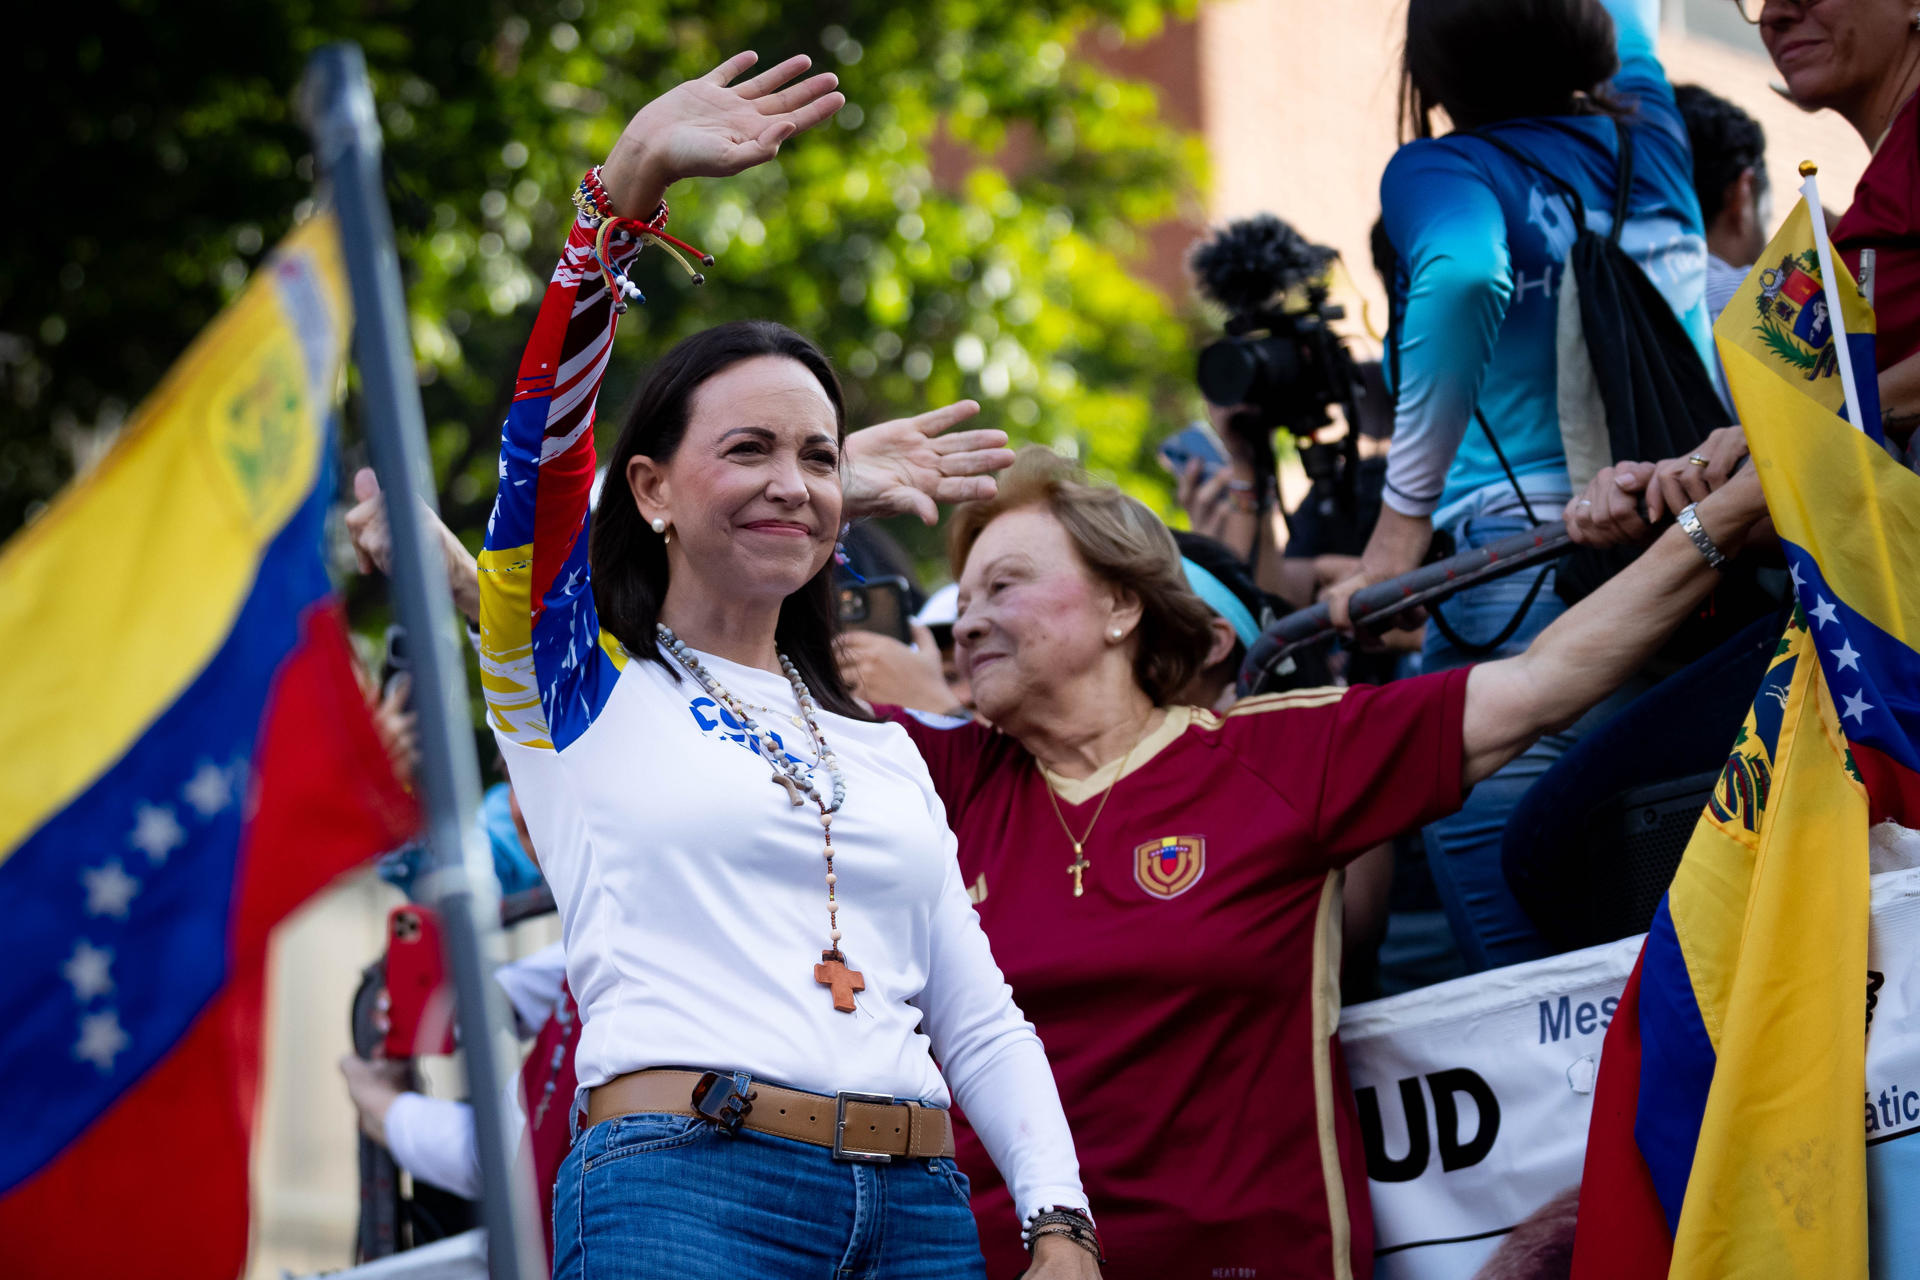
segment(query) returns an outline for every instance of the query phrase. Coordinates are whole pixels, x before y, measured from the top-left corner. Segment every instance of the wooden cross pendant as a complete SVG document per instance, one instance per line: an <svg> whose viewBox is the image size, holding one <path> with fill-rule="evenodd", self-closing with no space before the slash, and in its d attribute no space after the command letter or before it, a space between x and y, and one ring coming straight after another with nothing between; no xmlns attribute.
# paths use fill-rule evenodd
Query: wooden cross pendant
<svg viewBox="0 0 1920 1280"><path fill-rule="evenodd" d="M844 956L837 948L822 951L822 962L814 967L814 979L819 985L827 986L832 990L835 1010L852 1014L856 1009L854 993L864 991L864 978L860 972L848 969L844 963Z"/></svg>
<svg viewBox="0 0 1920 1280"><path fill-rule="evenodd" d="M1082 896L1084 892L1082 880L1083 872L1092 865L1083 855L1083 846L1077 841L1074 846L1075 861L1066 869L1074 878L1073 895L1076 899Z"/></svg>
<svg viewBox="0 0 1920 1280"><path fill-rule="evenodd" d="M776 771L774 775L774 780L788 791L791 805L797 807L802 806L805 802L804 794L796 782L785 773Z"/></svg>

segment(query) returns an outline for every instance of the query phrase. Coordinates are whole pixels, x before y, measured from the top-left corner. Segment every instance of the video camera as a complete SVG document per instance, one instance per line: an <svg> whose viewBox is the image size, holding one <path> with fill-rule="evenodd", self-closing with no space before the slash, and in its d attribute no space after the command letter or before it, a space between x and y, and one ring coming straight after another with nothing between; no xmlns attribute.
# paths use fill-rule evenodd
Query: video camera
<svg viewBox="0 0 1920 1280"><path fill-rule="evenodd" d="M1198 384L1205 398L1220 407L1250 406L1239 417L1254 419L1235 429L1282 430L1305 437L1333 420L1326 410L1334 403L1348 404L1359 398L1359 376L1343 342L1328 325L1344 317L1344 308L1328 302L1327 272L1338 255L1332 248L1310 243L1293 228L1270 214L1235 222L1196 248L1190 260L1203 293L1229 312L1225 336L1202 349L1198 363Z"/></svg>
<svg viewBox="0 0 1920 1280"><path fill-rule="evenodd" d="M1260 480L1259 508L1264 513L1276 489L1273 430L1284 429L1296 438L1302 464L1312 486L1298 513L1289 514L1290 554L1359 553L1377 515L1384 465L1381 459L1360 460L1359 435L1390 435L1391 419L1377 362L1358 364L1330 323L1344 318L1344 307L1328 302L1328 274L1338 251L1311 242L1278 217L1266 213L1233 223L1194 249L1189 261L1202 293L1229 313L1224 336L1201 349L1196 382L1212 404L1237 410L1227 421L1228 430L1245 444ZM1318 441L1314 433L1333 422L1330 408L1340 404L1348 430L1337 441Z"/></svg>

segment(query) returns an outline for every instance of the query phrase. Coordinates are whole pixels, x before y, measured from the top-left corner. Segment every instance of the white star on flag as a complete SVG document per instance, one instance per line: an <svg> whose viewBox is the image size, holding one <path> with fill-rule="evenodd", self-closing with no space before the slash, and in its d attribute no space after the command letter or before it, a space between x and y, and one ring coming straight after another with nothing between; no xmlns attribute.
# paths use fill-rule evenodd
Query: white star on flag
<svg viewBox="0 0 1920 1280"><path fill-rule="evenodd" d="M95 947L82 938L77 944L73 954L63 966L63 973L73 989L76 998L83 1004L98 996L110 994L114 986L109 972L114 953L109 949Z"/></svg>
<svg viewBox="0 0 1920 1280"><path fill-rule="evenodd" d="M1796 589L1803 588L1805 584L1804 580L1801 576L1797 563L1789 561L1790 576L1792 583Z"/></svg>
<svg viewBox="0 0 1920 1280"><path fill-rule="evenodd" d="M1860 655L1855 651L1851 649L1850 642L1843 635L1843 645L1838 649L1829 651L1832 657L1836 660L1837 666L1836 670L1858 669L1857 659Z"/></svg>
<svg viewBox="0 0 1920 1280"><path fill-rule="evenodd" d="M163 863L172 850L185 842L185 834L170 806L143 804L137 807L135 828L128 838L128 843L146 853L150 861L156 864Z"/></svg>
<svg viewBox="0 0 1920 1280"><path fill-rule="evenodd" d="M109 1009L96 1014L84 1015L80 1021L80 1038L72 1050L76 1059L92 1062L102 1074L109 1072L117 1055L129 1046L129 1038L120 1025L115 1011Z"/></svg>
<svg viewBox="0 0 1920 1280"><path fill-rule="evenodd" d="M82 878L87 897L86 909L91 916L110 915L122 919L126 917L130 902L139 890L139 882L125 872L123 865L118 859L111 859L103 866L83 871Z"/></svg>
<svg viewBox="0 0 1920 1280"><path fill-rule="evenodd" d="M1834 604L1822 596L1816 595L1817 605L1808 613L1822 626L1832 623L1838 623Z"/></svg>
<svg viewBox="0 0 1920 1280"><path fill-rule="evenodd" d="M1843 718L1851 717L1860 723L1864 718L1864 713L1875 708L1864 699L1863 693L1857 693L1852 695L1848 695L1845 700L1845 708L1842 713Z"/></svg>
<svg viewBox="0 0 1920 1280"><path fill-rule="evenodd" d="M202 760L193 777L183 788L182 795L202 818L210 818L229 806L232 800L233 784L228 772L210 761Z"/></svg>

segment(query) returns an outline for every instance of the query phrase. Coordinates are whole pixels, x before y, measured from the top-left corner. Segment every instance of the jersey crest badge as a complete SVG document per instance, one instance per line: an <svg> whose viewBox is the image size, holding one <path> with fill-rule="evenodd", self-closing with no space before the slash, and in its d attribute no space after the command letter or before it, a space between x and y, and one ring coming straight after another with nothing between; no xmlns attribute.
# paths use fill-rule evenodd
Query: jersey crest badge
<svg viewBox="0 0 1920 1280"><path fill-rule="evenodd" d="M1200 878L1204 870L1205 842L1200 836L1175 836L1156 839L1138 845L1134 852L1136 881L1143 890L1156 898L1171 899L1190 889Z"/></svg>

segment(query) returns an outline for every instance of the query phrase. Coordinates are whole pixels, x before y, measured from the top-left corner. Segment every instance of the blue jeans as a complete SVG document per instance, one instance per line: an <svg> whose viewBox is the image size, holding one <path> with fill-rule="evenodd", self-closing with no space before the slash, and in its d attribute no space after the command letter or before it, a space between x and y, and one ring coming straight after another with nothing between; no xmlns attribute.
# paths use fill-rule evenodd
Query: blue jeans
<svg viewBox="0 0 1920 1280"><path fill-rule="evenodd" d="M1423 833L1431 876L1469 973L1532 959L1552 953L1506 885L1501 863L1503 835L1510 813L1528 788L1575 741L1577 731L1545 736L1496 773L1477 784L1459 812L1428 825ZM1429 621L1423 655L1422 672L1435 672L1520 653L1567 607L1554 591L1553 570L1533 567L1460 592L1439 606L1445 620L1464 641L1481 645L1494 639L1525 602L1537 579L1546 574L1514 632L1492 653L1477 656L1460 650ZM1531 527L1527 519L1516 517L1475 517L1451 526L1459 550L1480 546Z"/></svg>
<svg viewBox="0 0 1920 1280"><path fill-rule="evenodd" d="M744 1130L730 1137L704 1118L634 1113L601 1122L582 1133L559 1170L554 1200L554 1280L985 1280L967 1177L949 1159L898 1160L886 1165L837 1161L823 1148Z"/></svg>

